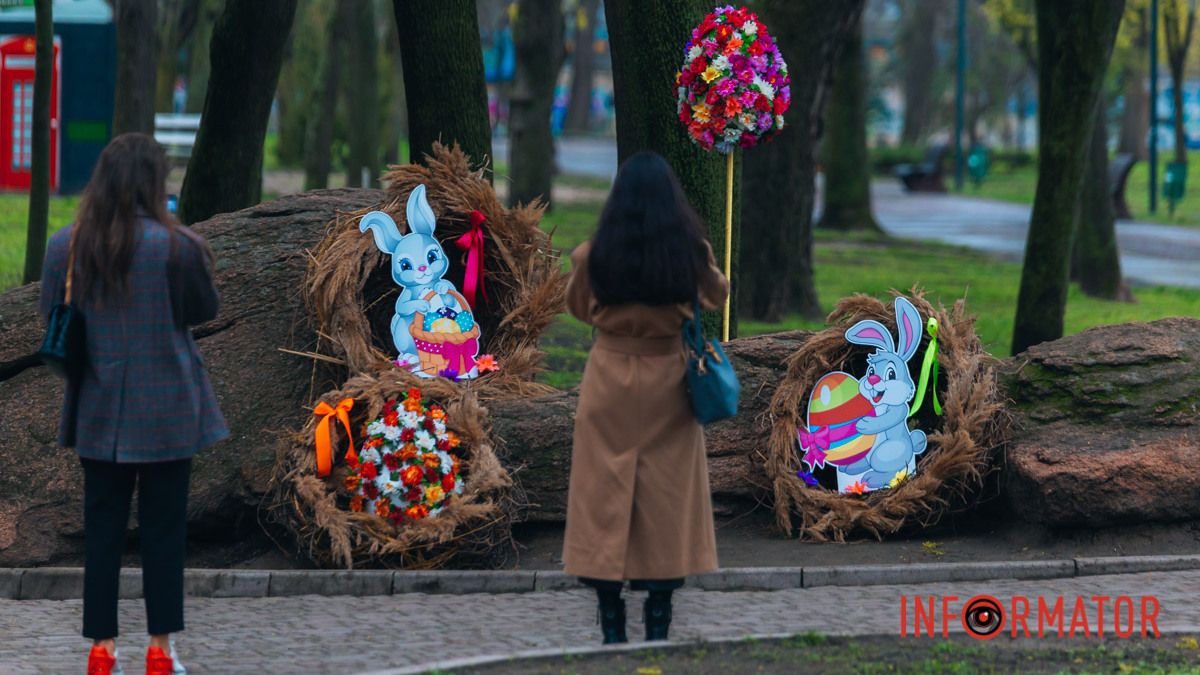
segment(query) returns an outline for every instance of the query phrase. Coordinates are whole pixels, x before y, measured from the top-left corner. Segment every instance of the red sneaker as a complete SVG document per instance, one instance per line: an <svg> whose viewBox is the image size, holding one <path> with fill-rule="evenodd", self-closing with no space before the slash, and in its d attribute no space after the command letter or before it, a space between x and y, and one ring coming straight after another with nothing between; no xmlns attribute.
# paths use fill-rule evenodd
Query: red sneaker
<svg viewBox="0 0 1200 675"><path fill-rule="evenodd" d="M116 660L115 656L109 653L107 649L100 645L94 645L89 653L87 669L87 675L112 675Z"/></svg>
<svg viewBox="0 0 1200 675"><path fill-rule="evenodd" d="M152 646L148 648L146 659L146 675L172 675L174 668L174 664L173 659L160 648L156 646Z"/></svg>

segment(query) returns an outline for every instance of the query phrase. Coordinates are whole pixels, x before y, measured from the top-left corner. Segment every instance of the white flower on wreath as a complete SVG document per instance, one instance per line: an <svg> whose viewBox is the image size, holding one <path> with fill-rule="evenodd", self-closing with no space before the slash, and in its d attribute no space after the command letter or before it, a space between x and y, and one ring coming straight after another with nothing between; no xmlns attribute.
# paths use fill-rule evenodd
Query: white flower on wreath
<svg viewBox="0 0 1200 675"><path fill-rule="evenodd" d="M720 55L712 61L711 65L724 73L729 71L731 67L728 57L724 55Z"/></svg>
<svg viewBox="0 0 1200 675"><path fill-rule="evenodd" d="M689 63L699 57L703 52L702 48L698 45L694 45L687 51L686 59Z"/></svg>
<svg viewBox="0 0 1200 675"><path fill-rule="evenodd" d="M383 433L385 439L392 442L398 441L402 432L401 428L394 426L386 426Z"/></svg>
<svg viewBox="0 0 1200 675"><path fill-rule="evenodd" d="M445 437L447 430L446 423L444 419L440 420L435 420L435 429L437 436L441 439Z"/></svg>
<svg viewBox="0 0 1200 675"><path fill-rule="evenodd" d="M447 453L438 449L437 454L441 463L440 467L442 475L448 475L452 472L453 466L453 458Z"/></svg>
<svg viewBox="0 0 1200 675"><path fill-rule="evenodd" d="M374 420L367 428L367 434L370 436L382 435L387 427L382 420Z"/></svg>
<svg viewBox="0 0 1200 675"><path fill-rule="evenodd" d="M411 411L406 411L399 415L400 422L404 428L417 429L419 426L420 420L420 416L417 412Z"/></svg>
<svg viewBox="0 0 1200 675"><path fill-rule="evenodd" d="M379 463L381 460L381 456L376 448L367 448L360 454L360 460L363 462Z"/></svg>
<svg viewBox="0 0 1200 675"><path fill-rule="evenodd" d="M757 127L756 117L752 114L748 113L742 113L739 117L739 121L746 131L754 132Z"/></svg>
<svg viewBox="0 0 1200 675"><path fill-rule="evenodd" d="M775 88L768 82L763 79L759 75L755 75L751 85L755 87L770 100L773 100L776 94Z"/></svg>
<svg viewBox="0 0 1200 675"><path fill-rule="evenodd" d="M417 431L415 438L415 443L419 449L427 451L432 450L436 444L435 438L425 430Z"/></svg>
<svg viewBox="0 0 1200 675"><path fill-rule="evenodd" d="M743 26L741 30L748 36L752 36L756 35L757 31L757 25L752 21L747 21Z"/></svg>
<svg viewBox="0 0 1200 675"><path fill-rule="evenodd" d="M783 115L775 115L775 127L780 130L784 128L785 124Z"/></svg>

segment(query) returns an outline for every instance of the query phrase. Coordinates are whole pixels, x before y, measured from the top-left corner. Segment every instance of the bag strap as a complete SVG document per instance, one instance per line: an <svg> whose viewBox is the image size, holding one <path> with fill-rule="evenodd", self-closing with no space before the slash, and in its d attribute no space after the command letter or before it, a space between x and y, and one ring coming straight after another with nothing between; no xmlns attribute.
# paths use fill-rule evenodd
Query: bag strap
<svg viewBox="0 0 1200 675"><path fill-rule="evenodd" d="M76 241L80 225L76 224L73 228L69 244L66 274L65 281L64 304L70 305L72 300L73 273L75 257Z"/></svg>
<svg viewBox="0 0 1200 675"><path fill-rule="evenodd" d="M684 338L688 345L697 353L702 353L704 349L704 337L701 319L701 308L698 295L693 304L694 311L692 320L685 323L684 332Z"/></svg>

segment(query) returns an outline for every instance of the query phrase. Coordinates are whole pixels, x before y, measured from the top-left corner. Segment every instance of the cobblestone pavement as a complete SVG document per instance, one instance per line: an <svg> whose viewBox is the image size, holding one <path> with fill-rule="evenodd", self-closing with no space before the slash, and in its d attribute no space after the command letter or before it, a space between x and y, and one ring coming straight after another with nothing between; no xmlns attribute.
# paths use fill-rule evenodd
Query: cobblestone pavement
<svg viewBox="0 0 1200 675"><path fill-rule="evenodd" d="M345 673L422 664L458 657L509 653L531 649L590 646L599 642L592 594L583 590L501 595L409 595L356 598L305 596L289 598L233 599L188 598L188 630L179 638L179 652L192 673ZM688 639L815 631L830 634L896 634L899 630L899 596L955 595L961 600L983 592L997 597L1006 607L1013 595L1035 596L1067 596L1067 624L1075 596L1155 595L1161 604L1157 627L1164 633L1200 633L1200 571L1026 581L971 582L898 586L824 587L767 592L710 592L687 590L677 593L673 638ZM0 601L0 674L80 673L88 646L78 635L81 601ZM141 673L144 615L140 600L121 602L121 622L132 639L124 642L126 673ZM630 637L640 636L640 594L629 594ZM1105 611L1106 634L1111 634L1111 602Z"/></svg>

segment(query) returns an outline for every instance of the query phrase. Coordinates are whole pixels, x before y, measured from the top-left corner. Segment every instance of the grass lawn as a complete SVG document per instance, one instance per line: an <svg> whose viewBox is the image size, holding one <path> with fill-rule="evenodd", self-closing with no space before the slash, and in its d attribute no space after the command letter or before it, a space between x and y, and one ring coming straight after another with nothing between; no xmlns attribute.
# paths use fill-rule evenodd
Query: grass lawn
<svg viewBox="0 0 1200 675"><path fill-rule="evenodd" d="M1004 636L988 642L975 641L965 635L944 639L885 637L841 638L808 633L780 640L747 640L731 643L690 645L673 648L652 648L622 653L551 657L537 660L504 662L462 671L475 674L520 672L536 675L628 673L643 675L742 673L963 673L1195 673L1200 666L1200 653L1195 648L1195 638L1165 636L1159 640L1010 639Z"/></svg>
<svg viewBox="0 0 1200 675"><path fill-rule="evenodd" d="M1129 177L1126 190L1126 198L1135 220L1195 226L1200 225L1200 152L1190 152L1189 158L1188 180L1184 199L1177 204L1174 214L1170 214L1161 193L1166 163L1172 155L1160 155L1160 161L1157 214L1148 213L1149 164L1143 161L1137 163ZM995 169L989 175L982 186L977 188L969 182L962 193L967 196L978 196L1018 203L1031 204L1036 190L1037 174L1036 165L1010 170L1005 168Z"/></svg>
<svg viewBox="0 0 1200 675"><path fill-rule="evenodd" d="M837 236L818 231L815 249L816 286L823 306L828 312L838 299L859 292L887 299L890 288L907 289L915 284L925 288L930 300L948 305L966 296L968 311L977 317L977 329L988 351L998 356L1009 356L1013 321L1021 272L1020 264L998 260L984 254L942 244ZM1108 302L1085 297L1076 287L1071 287L1065 325L1068 335L1098 325L1135 321L1146 321L1171 316L1200 316L1200 291L1165 287L1135 287L1136 304ZM557 386L571 386L579 380L591 329L564 315L551 329L544 342L549 353L548 366L551 371L542 380ZM594 228L600 206L596 204L564 205L546 216L542 225L553 232L555 245L567 251L588 237ZM750 335L795 329L820 329L824 324L791 317L780 323L740 322L740 335Z"/></svg>
<svg viewBox="0 0 1200 675"><path fill-rule="evenodd" d="M0 193L0 292L19 285L23 275L28 211L28 196L23 193ZM49 229L51 234L73 221L78 203L78 196L51 197L49 211Z"/></svg>

